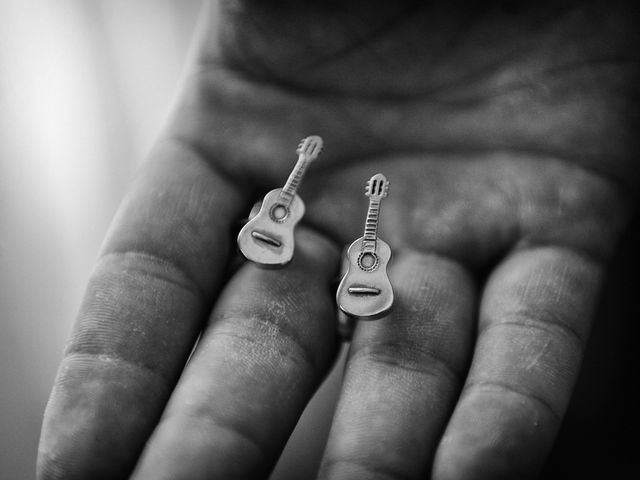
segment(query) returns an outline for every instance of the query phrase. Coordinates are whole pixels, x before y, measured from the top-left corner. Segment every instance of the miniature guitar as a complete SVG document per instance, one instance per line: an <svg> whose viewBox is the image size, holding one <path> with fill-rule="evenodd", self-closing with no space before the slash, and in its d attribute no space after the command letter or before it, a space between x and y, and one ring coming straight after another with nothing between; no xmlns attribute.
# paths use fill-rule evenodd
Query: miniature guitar
<svg viewBox="0 0 640 480"><path fill-rule="evenodd" d="M336 296L336 300L340 309L349 316L361 319L373 319L383 316L391 309L394 299L393 290L386 271L387 265L391 257L391 250L388 244L377 237L378 220L381 200L388 195L389 183L384 175L376 174L367 183L366 194L369 198L369 206L365 226L364 236L353 242L348 249L346 256L347 271L340 283Z"/></svg>
<svg viewBox="0 0 640 480"><path fill-rule="evenodd" d="M285 265L292 259L294 251L294 228L304 214L305 210L304 203L296 193L308 165L317 158L322 148L323 142L319 136L309 136L302 140L297 149L298 159L283 188L274 189L266 194L263 200L259 211L240 231L237 240L239 249L247 259L268 267L281 267Z"/></svg>

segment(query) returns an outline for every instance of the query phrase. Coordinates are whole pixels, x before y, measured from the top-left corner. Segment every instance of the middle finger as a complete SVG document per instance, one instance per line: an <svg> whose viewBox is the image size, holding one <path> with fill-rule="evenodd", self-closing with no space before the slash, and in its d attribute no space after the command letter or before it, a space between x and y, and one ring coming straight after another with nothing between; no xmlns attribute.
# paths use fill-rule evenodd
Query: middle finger
<svg viewBox="0 0 640 480"><path fill-rule="evenodd" d="M458 263L440 256L403 252L391 265L389 270L395 293L397 305L391 315L379 320L359 323L355 330L346 370L341 396L335 415L320 474L323 479L355 478L388 479L426 478L430 462L447 419L453 408L470 355L475 296L473 280Z"/></svg>

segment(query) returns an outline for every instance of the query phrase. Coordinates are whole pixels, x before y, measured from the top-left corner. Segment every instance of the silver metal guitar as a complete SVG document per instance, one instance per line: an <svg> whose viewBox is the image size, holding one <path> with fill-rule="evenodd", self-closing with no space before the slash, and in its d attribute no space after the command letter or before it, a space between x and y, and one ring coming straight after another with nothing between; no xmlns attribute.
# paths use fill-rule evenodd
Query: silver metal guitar
<svg viewBox="0 0 640 480"><path fill-rule="evenodd" d="M339 285L336 296L336 300L339 307L345 314L358 319L374 319L385 315L392 308L394 300L394 293L386 269L391 256L391 250L388 244L377 236L378 220L381 200L388 195L389 183L384 175L378 173L368 181L365 194L369 197L369 206L365 226L364 235L352 243L346 252L347 270Z"/></svg>
<svg viewBox="0 0 640 480"><path fill-rule="evenodd" d="M283 188L274 189L266 194L257 215L249 220L240 231L237 240L238 246L241 252L247 259L267 267L282 267L292 260L294 249L294 228L305 213L305 205L296 192L308 165L317 158L321 151L323 144L321 137L317 136L309 136L302 140L297 149L298 160L286 183Z"/></svg>

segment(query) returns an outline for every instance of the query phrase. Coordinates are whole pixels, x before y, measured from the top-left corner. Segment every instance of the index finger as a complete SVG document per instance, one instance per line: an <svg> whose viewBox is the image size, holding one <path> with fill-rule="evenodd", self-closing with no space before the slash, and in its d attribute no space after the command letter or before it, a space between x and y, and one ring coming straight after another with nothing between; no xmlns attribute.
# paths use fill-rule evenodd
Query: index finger
<svg viewBox="0 0 640 480"><path fill-rule="evenodd" d="M45 414L39 450L38 473L41 479L109 478L114 479L127 477L158 420L203 324L220 284L228 259L232 223L246 208L246 200L238 189L185 143L166 141L158 146L121 207L89 283L77 322L66 350Z"/></svg>

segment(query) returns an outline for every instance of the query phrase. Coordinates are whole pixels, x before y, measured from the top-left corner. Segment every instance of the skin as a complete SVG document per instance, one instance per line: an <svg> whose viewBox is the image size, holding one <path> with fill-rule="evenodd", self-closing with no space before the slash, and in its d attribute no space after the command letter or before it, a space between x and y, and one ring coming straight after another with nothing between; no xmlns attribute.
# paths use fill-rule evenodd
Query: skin
<svg viewBox="0 0 640 480"><path fill-rule="evenodd" d="M542 2L465 5L413 2L265 2L237 0L210 5L172 118L118 212L94 272L45 413L37 471L41 480L93 478L179 479L267 477L305 405L333 363L338 349L334 297L342 247L361 235L365 212L364 183L375 172L385 173L392 186L381 212L379 233L394 251L389 273L396 297L396 308L384 319L356 324L342 389L318 478L532 479L543 466L570 398L609 261L635 207L639 181L637 147L639 41L633 12L623 4ZM296 232L295 260L282 270L265 270L247 262L233 269L238 223L265 192L283 184L295 160L295 145L308 134L322 135L326 148L307 173L300 192L308 209Z"/></svg>

